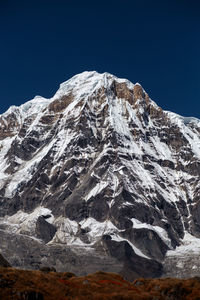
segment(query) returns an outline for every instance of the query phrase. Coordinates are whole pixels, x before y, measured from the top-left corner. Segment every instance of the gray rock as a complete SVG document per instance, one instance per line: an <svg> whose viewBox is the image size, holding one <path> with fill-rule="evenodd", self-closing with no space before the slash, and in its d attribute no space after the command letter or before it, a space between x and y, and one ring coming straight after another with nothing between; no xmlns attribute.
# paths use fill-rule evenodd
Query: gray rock
<svg viewBox="0 0 200 300"><path fill-rule="evenodd" d="M55 226L47 222L43 216L39 216L36 223L36 227L35 231L36 235L39 239L41 239L46 243L47 243L52 240L57 230Z"/></svg>
<svg viewBox="0 0 200 300"><path fill-rule="evenodd" d="M4 255L0 254L0 267L11 267L11 266L8 262L3 256Z"/></svg>
<svg viewBox="0 0 200 300"><path fill-rule="evenodd" d="M162 264L157 262L156 260L148 259L139 256L135 254L135 253L131 247L128 242L125 241L119 242L111 240L111 237L107 235L108 236L103 236L103 242L104 244L107 248L111 256L115 257L120 261L122 261L124 265L123 270L121 273L123 273L123 274L127 280L132 280L139 277L160 277L162 274Z"/></svg>

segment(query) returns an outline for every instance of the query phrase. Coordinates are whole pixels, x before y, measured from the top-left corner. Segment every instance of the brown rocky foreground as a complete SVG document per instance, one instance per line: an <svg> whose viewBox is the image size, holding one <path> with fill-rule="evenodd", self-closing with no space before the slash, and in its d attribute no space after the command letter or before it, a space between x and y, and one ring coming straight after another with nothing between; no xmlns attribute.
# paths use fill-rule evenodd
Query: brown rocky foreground
<svg viewBox="0 0 200 300"><path fill-rule="evenodd" d="M141 278L131 282L125 281L119 274L99 272L82 277L77 277L73 274L68 272L63 273L51 272L46 272L49 270L37 271L20 270L12 268L2 268L0 270L0 299L5 300L10 299L19 300L17 299L30 300L54 300L89 299L94 300L115 299L117 300L124 299L144 300L142 299L155 300L180 300L184 299L191 300L200 300L200 277L197 277L185 280L172 278L160 279L145 279Z"/></svg>

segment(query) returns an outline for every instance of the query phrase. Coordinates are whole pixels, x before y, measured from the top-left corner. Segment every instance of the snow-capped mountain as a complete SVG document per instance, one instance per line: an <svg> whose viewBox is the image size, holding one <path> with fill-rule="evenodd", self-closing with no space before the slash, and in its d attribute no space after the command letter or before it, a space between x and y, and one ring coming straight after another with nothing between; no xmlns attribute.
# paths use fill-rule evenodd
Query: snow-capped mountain
<svg viewBox="0 0 200 300"><path fill-rule="evenodd" d="M59 89L51 99L37 97L18 107L13 106L0 117L0 233L2 242L0 249L11 264L24 267L29 263L33 266L52 263L59 269L72 267L73 263L60 258L62 252L66 250L80 260L85 255L86 261L94 263L95 268L120 272L129 278L137 276L160 276L162 272L162 262L169 249L171 254L188 234L200 239L200 187L199 183L200 167L200 120L193 118L186 118L170 112L164 111L151 100L139 83L133 84L125 79L120 79L108 73L84 72L61 84ZM11 249L9 239L15 244L22 244L27 253L27 261L23 262L20 245L16 256L4 249ZM29 244L43 254L30 254ZM108 264L102 264L103 258ZM74 267L78 264L75 258Z"/></svg>

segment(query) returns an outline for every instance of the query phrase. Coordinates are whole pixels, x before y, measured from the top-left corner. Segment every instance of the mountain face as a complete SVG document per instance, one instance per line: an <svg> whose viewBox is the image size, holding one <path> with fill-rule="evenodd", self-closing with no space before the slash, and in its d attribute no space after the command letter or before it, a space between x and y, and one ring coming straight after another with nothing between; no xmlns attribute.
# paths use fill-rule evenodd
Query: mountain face
<svg viewBox="0 0 200 300"><path fill-rule="evenodd" d="M182 117L174 113L164 111L151 100L140 84L133 84L127 80L118 78L108 73L84 72L61 84L59 89L51 99L37 97L18 107L13 106L0 117L0 235L1 241L0 250L13 266L30 267L34 268L48 264L54 265L60 270L66 268L79 274L93 269L118 272L130 279L140 276L161 276L163 262L167 253L175 253L181 246L186 236L192 236L198 243L200 236L200 123L199 119Z"/></svg>

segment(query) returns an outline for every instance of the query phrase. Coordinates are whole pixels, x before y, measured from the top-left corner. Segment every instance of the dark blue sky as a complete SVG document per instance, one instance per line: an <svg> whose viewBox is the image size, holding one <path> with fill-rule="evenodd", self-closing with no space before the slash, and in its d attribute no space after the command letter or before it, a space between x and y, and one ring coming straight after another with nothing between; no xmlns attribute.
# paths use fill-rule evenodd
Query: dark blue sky
<svg viewBox="0 0 200 300"><path fill-rule="evenodd" d="M152 99L164 109L170 110L183 115L200 117L200 0L128 0L76 1L48 0L20 1L0 0L0 94L1 100L0 113L4 112L11 104L19 105L39 94L50 98L56 91L60 83L85 70L95 70L99 72L109 72L117 76L129 79L133 82L140 82Z"/></svg>

